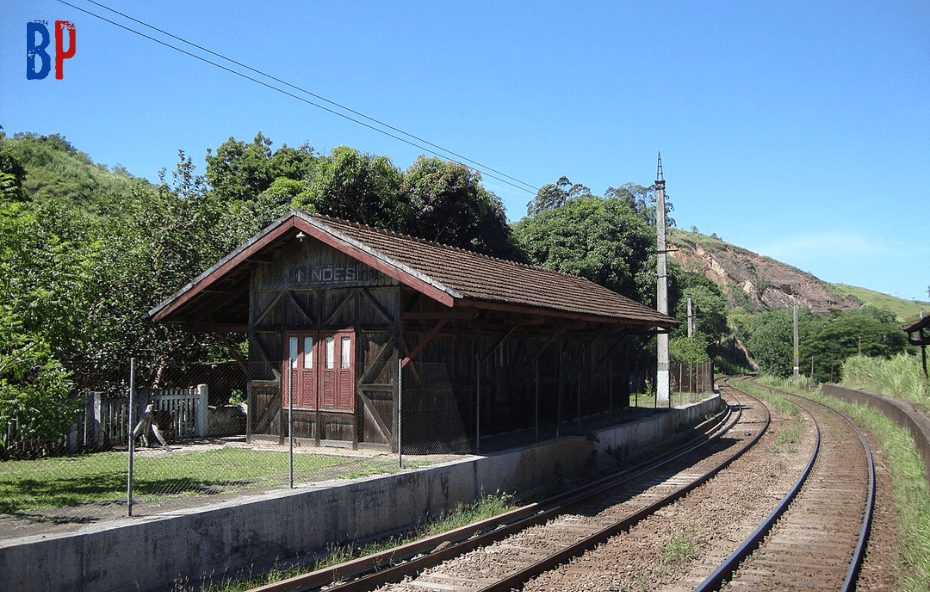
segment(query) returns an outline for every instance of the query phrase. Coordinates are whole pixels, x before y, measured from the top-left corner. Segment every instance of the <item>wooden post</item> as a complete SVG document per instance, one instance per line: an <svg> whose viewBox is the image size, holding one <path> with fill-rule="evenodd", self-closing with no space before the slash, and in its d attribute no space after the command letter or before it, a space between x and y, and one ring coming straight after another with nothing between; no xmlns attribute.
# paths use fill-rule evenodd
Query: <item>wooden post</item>
<svg viewBox="0 0 930 592"><path fill-rule="evenodd" d="M539 440L539 364L538 357L535 361L535 438L538 443Z"/></svg>
<svg viewBox="0 0 930 592"><path fill-rule="evenodd" d="M293 434L293 383L294 371L293 360L289 358L288 361L288 429L289 451L289 488L293 490L294 484L294 470L293 463L294 457Z"/></svg>
<svg viewBox="0 0 930 592"><path fill-rule="evenodd" d="M398 456L398 467L403 469L402 438L402 414L403 408L402 404L403 390L402 372L403 372L404 363L402 356L398 355L397 374L397 403L396 436Z"/></svg>

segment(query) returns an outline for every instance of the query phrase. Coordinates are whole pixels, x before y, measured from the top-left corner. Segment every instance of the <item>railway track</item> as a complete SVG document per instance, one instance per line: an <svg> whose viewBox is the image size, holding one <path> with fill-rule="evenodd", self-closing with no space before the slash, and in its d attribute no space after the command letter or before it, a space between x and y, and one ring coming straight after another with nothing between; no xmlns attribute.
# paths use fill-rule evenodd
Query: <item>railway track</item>
<svg viewBox="0 0 930 592"><path fill-rule="evenodd" d="M792 399L810 415L816 429L818 443L807 467L793 489L750 537L698 587L695 591L724 590L854 590L864 555L872 520L875 495L875 470L871 451L865 436L847 416L824 404L778 390L779 395Z"/></svg>
<svg viewBox="0 0 930 592"><path fill-rule="evenodd" d="M539 573L547 571L599 544L672 503L707 481L750 448L764 434L770 419L768 410L755 399L742 394L737 400L730 395L727 415L704 423L704 436L693 443L665 454L653 461L544 502L523 507L502 516L433 539L256 589L265 592L276 592L320 589L333 590L449 590L470 591L511 590Z"/></svg>
<svg viewBox="0 0 930 592"><path fill-rule="evenodd" d="M502 516L394 550L256 589L265 592L312 590L446 591L456 592L528 590L674 590L853 590L869 531L874 482L867 442L851 421L826 406L785 393L806 414L804 442L795 442L796 453L786 455L777 435L767 431L776 409L726 383L720 387L729 404L727 416L706 422L699 442L665 454L659 459L550 500L522 507ZM669 544L690 527L703 532L710 551L694 554L684 572L665 579L665 558L648 549ZM796 420L786 416L778 420L783 428Z"/></svg>

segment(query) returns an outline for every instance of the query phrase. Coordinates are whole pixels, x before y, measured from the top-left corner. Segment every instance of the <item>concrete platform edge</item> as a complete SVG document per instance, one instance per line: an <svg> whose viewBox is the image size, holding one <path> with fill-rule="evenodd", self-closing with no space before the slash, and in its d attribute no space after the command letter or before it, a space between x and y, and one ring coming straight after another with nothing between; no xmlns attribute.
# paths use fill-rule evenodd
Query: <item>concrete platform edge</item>
<svg viewBox="0 0 930 592"><path fill-rule="evenodd" d="M170 590L179 582L197 590L204 579L259 572L259 567L313 553L334 546L398 531L487 493L525 491L546 484L558 465L566 476L582 468L592 455L615 451L623 455L655 445L675 434L679 426L697 422L722 404L718 396L693 405L584 436L574 436L486 456L465 456L461 460L408 472L349 481L336 481L240 499L213 506L152 517L122 520L68 534L37 536L0 542L0 590L35 591L68 590L77 592L131 590L143 592Z"/></svg>

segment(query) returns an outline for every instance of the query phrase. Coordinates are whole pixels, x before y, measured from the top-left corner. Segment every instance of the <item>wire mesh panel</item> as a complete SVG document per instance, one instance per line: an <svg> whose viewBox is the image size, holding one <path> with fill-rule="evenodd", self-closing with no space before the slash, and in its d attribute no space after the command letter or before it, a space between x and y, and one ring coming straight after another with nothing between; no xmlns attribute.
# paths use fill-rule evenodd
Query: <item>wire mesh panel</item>
<svg viewBox="0 0 930 592"><path fill-rule="evenodd" d="M0 461L0 539L69 530L88 524L123 518L129 514L127 483L130 463L129 433L134 433L132 463L132 516L141 516L203 505L287 488L292 481L297 485L339 478L354 478L398 471L397 460L389 442L372 447L352 440L353 429L345 430L346 440L323 441L325 448L311 438L295 438L292 445L280 384L272 380L249 380L249 376L262 376L257 368L235 363L204 365L195 371L161 372L162 384L154 382L158 373L142 365L130 407L128 367L124 379L110 381L105 389L74 393L80 407L73 424L57 445L42 448L44 457L34 453ZM393 429L392 411L395 370L372 375L366 384L364 399L381 400L387 410L382 421L389 437ZM359 405L359 415L339 419L354 424L364 422L371 406ZM262 433L249 434L256 425L252 415L272 416ZM301 420L295 411L294 424Z"/></svg>
<svg viewBox="0 0 930 592"><path fill-rule="evenodd" d="M466 431L467 420L465 416L469 406L462 404L444 362L409 364L403 371L403 390L400 413L402 429L401 439L403 454L463 453L470 451L469 436Z"/></svg>

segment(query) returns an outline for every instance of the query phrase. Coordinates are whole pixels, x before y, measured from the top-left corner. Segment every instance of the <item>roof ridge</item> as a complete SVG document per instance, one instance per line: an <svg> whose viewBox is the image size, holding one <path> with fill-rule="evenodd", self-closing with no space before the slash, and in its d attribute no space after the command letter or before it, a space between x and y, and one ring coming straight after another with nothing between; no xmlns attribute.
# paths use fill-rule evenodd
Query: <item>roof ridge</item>
<svg viewBox="0 0 930 592"><path fill-rule="evenodd" d="M308 212L309 215L320 219L350 226L413 241L421 244L425 244L451 251L456 251L477 257L538 271L542 271L570 278L592 281L581 276L541 266L498 257L446 244L416 236L395 231L390 229L377 227L328 215ZM594 285L600 285L593 281Z"/></svg>

